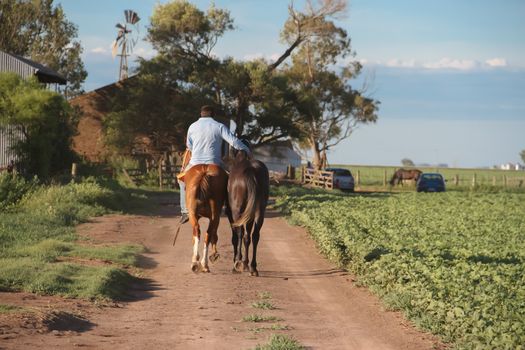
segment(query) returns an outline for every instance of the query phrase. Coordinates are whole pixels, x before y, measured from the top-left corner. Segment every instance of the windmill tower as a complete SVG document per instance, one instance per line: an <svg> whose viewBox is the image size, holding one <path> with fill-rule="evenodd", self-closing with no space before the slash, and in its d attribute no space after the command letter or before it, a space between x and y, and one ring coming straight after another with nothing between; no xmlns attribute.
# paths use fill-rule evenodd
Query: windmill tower
<svg viewBox="0 0 525 350"><path fill-rule="evenodd" d="M120 56L119 81L126 79L128 76L128 56L130 56L134 47L138 40L139 28L137 24L139 22L140 18L136 12L132 10L124 10L125 20L124 24L119 23L115 24L118 31L117 37L112 44L112 53L113 57ZM120 48L120 54L119 51L119 46Z"/></svg>

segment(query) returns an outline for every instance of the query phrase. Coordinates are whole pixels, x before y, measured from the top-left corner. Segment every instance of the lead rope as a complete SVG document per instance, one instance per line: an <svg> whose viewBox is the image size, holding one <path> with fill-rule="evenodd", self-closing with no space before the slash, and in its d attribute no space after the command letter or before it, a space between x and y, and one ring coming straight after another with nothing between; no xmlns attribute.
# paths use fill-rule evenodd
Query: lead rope
<svg viewBox="0 0 525 350"><path fill-rule="evenodd" d="M178 237L178 235L179 235L182 224L183 223L179 223L178 227L176 231L176 233L174 237L172 246L174 246Z"/></svg>

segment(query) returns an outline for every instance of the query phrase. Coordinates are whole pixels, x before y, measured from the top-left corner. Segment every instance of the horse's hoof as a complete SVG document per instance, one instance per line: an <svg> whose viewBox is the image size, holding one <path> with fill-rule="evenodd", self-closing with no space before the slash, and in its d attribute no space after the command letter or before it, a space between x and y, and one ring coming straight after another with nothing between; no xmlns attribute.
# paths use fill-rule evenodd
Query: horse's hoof
<svg viewBox="0 0 525 350"><path fill-rule="evenodd" d="M220 259L220 254L218 253L214 253L210 255L209 260L212 263L214 263Z"/></svg>
<svg viewBox="0 0 525 350"><path fill-rule="evenodd" d="M257 270L252 271L250 272L250 276L258 277L259 275L259 274Z"/></svg>
<svg viewBox="0 0 525 350"><path fill-rule="evenodd" d="M245 263L244 265L243 261L236 261L234 265L234 269L238 272L243 272L244 270Z"/></svg>
<svg viewBox="0 0 525 350"><path fill-rule="evenodd" d="M209 267L202 267L202 270L201 271L205 273L210 273Z"/></svg>
<svg viewBox="0 0 525 350"><path fill-rule="evenodd" d="M191 268L192 272L196 273L196 274L200 272L202 270L202 266L201 266L200 262L193 262L191 266Z"/></svg>
<svg viewBox="0 0 525 350"><path fill-rule="evenodd" d="M234 274L238 274L241 273L234 268L232 268L232 273Z"/></svg>

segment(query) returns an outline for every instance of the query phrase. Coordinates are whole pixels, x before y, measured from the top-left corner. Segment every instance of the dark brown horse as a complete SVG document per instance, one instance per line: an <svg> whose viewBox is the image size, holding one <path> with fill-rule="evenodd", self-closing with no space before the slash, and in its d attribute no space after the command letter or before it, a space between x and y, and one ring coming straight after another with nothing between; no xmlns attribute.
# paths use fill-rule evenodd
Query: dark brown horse
<svg viewBox="0 0 525 350"><path fill-rule="evenodd" d="M416 169L405 169L401 168L397 170L396 170L390 181L390 185L392 185L393 186L397 184L397 185L402 184L403 180L413 180L415 184L419 178L422 172L420 170Z"/></svg>
<svg viewBox="0 0 525 350"><path fill-rule="evenodd" d="M232 243L234 250L234 267L233 272L240 272L248 270L249 258L249 248L251 241L253 241L251 262L249 266L251 276L258 276L257 263L257 248L260 235L260 231L264 221L264 217L269 195L269 173L265 164L257 160L249 159L244 151L238 151L231 164L228 185L228 199L226 211L232 227ZM244 260L242 252L242 244L244 241Z"/></svg>
<svg viewBox="0 0 525 350"><path fill-rule="evenodd" d="M228 175L220 166L212 164L202 164L193 166L185 173L184 178L186 185L186 200L190 223L193 229L193 252L191 268L193 272L209 272L208 259L208 251L209 245L211 242L212 253L209 258L212 263L220 257L217 251L217 244L218 238L217 231L220 220L221 211L227 196L226 191L228 179ZM201 217L205 217L209 219L209 224L207 232L204 239L204 246L201 262L199 255L200 227L198 222Z"/></svg>

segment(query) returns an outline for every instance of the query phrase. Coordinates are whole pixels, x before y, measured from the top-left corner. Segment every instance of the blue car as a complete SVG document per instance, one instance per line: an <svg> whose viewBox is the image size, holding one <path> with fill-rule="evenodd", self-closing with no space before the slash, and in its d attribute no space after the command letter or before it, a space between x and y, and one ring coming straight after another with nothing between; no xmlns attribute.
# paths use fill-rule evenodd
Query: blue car
<svg viewBox="0 0 525 350"><path fill-rule="evenodd" d="M445 192L445 181L442 175L438 173L422 173L419 178L417 182L416 187L417 192Z"/></svg>

